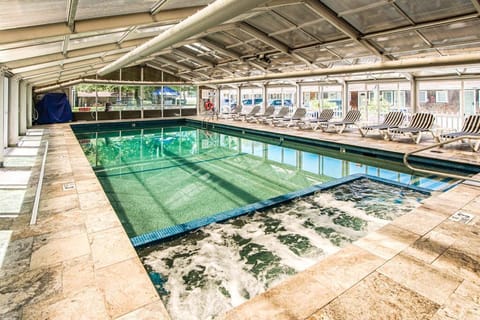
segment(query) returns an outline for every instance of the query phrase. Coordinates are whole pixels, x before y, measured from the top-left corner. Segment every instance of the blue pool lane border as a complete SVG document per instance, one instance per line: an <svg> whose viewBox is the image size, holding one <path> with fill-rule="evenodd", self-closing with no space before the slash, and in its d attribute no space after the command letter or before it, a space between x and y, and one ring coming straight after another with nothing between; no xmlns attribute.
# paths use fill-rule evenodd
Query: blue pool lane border
<svg viewBox="0 0 480 320"><path fill-rule="evenodd" d="M353 174L348 176L324 183L315 185L310 187L258 202L234 209L221 212L208 217L198 219L185 223L168 227L134 237L130 239L134 247L142 247L159 241L186 233L211 224L221 222L233 218L248 214L253 212L270 208L295 199L307 196L319 191L325 190L364 178L370 180L397 187L405 188L417 191L424 194L431 195L430 190L421 187L404 184L386 179L365 174Z"/></svg>

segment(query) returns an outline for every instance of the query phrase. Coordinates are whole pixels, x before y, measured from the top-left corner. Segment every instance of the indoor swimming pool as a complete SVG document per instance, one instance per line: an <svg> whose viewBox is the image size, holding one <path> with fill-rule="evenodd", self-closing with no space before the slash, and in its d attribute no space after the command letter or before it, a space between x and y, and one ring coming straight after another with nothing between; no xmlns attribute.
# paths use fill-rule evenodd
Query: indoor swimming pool
<svg viewBox="0 0 480 320"><path fill-rule="evenodd" d="M163 238L244 213L272 204L268 200L275 199L275 203L286 200L282 196L327 183L331 183L354 174L365 174L401 184L431 191L443 190L453 183L450 179L412 175L400 162L337 150L243 133L235 134L186 126L173 125L152 127L150 123L145 129L126 125L122 128L104 128L99 131L77 130L76 135L103 188L129 236L134 239L161 230L154 237ZM152 238L148 238L140 241L142 246Z"/></svg>
<svg viewBox="0 0 480 320"><path fill-rule="evenodd" d="M290 136L275 136L242 129L203 127L200 122L169 122L117 123L112 125L73 127L76 135L103 188L137 251L172 319L213 319L318 262L418 206L433 193L450 189L457 182L447 178L411 174L394 155L363 149L312 142L306 143Z"/></svg>

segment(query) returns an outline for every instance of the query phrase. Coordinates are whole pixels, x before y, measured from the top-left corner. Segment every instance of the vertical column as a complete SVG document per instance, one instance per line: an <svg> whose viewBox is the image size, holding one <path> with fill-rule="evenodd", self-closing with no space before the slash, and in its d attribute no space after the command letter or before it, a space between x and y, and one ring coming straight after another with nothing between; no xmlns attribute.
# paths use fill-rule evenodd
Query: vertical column
<svg viewBox="0 0 480 320"><path fill-rule="evenodd" d="M164 115L164 89L163 85L161 87L160 85L161 93L160 98L161 116L163 119ZM162 70L161 75L161 82L163 83L164 81L164 74Z"/></svg>
<svg viewBox="0 0 480 320"><path fill-rule="evenodd" d="M267 104L267 87L266 83L263 83L262 86L262 98L261 111L265 111Z"/></svg>
<svg viewBox="0 0 480 320"><path fill-rule="evenodd" d="M218 85L215 90L215 94L214 99L215 99L214 103L215 109L213 117L212 115L212 120L213 120L216 114L218 118L219 111L220 113L221 101L220 92L220 88Z"/></svg>
<svg viewBox="0 0 480 320"><path fill-rule="evenodd" d="M9 95L9 102L7 108L9 109L8 116L8 146L16 146L19 136L19 78L15 77L10 78Z"/></svg>
<svg viewBox="0 0 480 320"><path fill-rule="evenodd" d="M343 95L342 112L342 117L346 114L349 108L348 107L348 82L344 80L342 89L343 91Z"/></svg>
<svg viewBox="0 0 480 320"><path fill-rule="evenodd" d="M201 111L200 110L201 102L200 89L198 85L196 87L196 100L197 104L196 102L197 108L197 115L199 115Z"/></svg>
<svg viewBox="0 0 480 320"><path fill-rule="evenodd" d="M299 83L297 83L295 84L296 88L296 107L298 108L303 107L301 103L302 102L301 99L301 88Z"/></svg>
<svg viewBox="0 0 480 320"><path fill-rule="evenodd" d="M28 85L27 88L27 128L31 128L32 127L33 111L32 91L33 89L32 85Z"/></svg>
<svg viewBox="0 0 480 320"><path fill-rule="evenodd" d="M380 83L376 83L375 87L376 93L375 91L375 96L376 110L377 110L376 114L377 114L376 118L376 122L379 123L380 121L380 87ZM368 117L367 120L368 122Z"/></svg>
<svg viewBox="0 0 480 320"><path fill-rule="evenodd" d="M4 108L8 107L4 104L4 98L5 94L4 89L4 80L5 80L3 71L1 69L0 72L0 167L3 167L4 151L5 147L4 140L5 131L4 120Z"/></svg>
<svg viewBox="0 0 480 320"><path fill-rule="evenodd" d="M144 116L144 88L142 84L140 87L140 92L141 110L141 117L143 120ZM140 75L140 79L142 83L144 80L144 68L142 65L140 71L141 71Z"/></svg>
<svg viewBox="0 0 480 320"><path fill-rule="evenodd" d="M418 88L417 86L418 84L414 76L412 75L410 80L411 92L410 102L411 101L412 114L418 112L418 105L417 107L418 101Z"/></svg>
<svg viewBox="0 0 480 320"><path fill-rule="evenodd" d="M241 106L241 85L238 85L237 90L237 107Z"/></svg>
<svg viewBox="0 0 480 320"><path fill-rule="evenodd" d="M27 85L26 81L23 80L19 82L19 135L23 136L26 135L27 123Z"/></svg>

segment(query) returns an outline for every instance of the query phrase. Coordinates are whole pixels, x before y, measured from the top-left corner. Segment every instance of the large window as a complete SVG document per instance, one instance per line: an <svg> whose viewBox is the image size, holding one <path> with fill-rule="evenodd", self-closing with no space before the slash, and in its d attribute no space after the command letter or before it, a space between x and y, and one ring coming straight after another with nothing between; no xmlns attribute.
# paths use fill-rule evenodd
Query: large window
<svg viewBox="0 0 480 320"><path fill-rule="evenodd" d="M480 113L480 80L468 80L464 82L464 93L463 97L464 107L464 111L465 115L469 115L477 113Z"/></svg>
<svg viewBox="0 0 480 320"><path fill-rule="evenodd" d="M237 96L238 90L236 89L229 89L224 88L220 89L220 108L221 112L227 112L231 111L232 108L237 105Z"/></svg>
<svg viewBox="0 0 480 320"><path fill-rule="evenodd" d="M267 87L267 106L281 107L284 106L288 107L292 112L296 105L296 86L273 86L271 87Z"/></svg>
<svg viewBox="0 0 480 320"><path fill-rule="evenodd" d="M446 128L459 129L461 125L463 117L461 113L461 87L462 85L460 80L452 80L450 81L421 81L418 83L419 97L419 112L427 112L435 115L435 123L437 127Z"/></svg>
<svg viewBox="0 0 480 320"><path fill-rule="evenodd" d="M309 114L313 117L318 116L318 113L324 109L334 109L334 117L338 118L342 116L342 85L302 85L301 88L301 102L302 106L306 108Z"/></svg>
<svg viewBox="0 0 480 320"><path fill-rule="evenodd" d="M72 88L73 104L73 112L112 111L141 110L192 108L196 108L197 102L197 91L195 86L133 86L113 85L91 84L81 84Z"/></svg>
<svg viewBox="0 0 480 320"><path fill-rule="evenodd" d="M241 91L241 102L243 110L242 112L246 112L250 111L253 107L253 106L258 105L262 106L263 104L262 92L262 88L254 87L256 88L242 88Z"/></svg>
<svg viewBox="0 0 480 320"><path fill-rule="evenodd" d="M371 123L377 123L382 121L387 113L391 111L400 111L407 114L411 113L410 94L411 94L409 82L383 82L373 83L353 83L348 85L348 89L349 105L350 109L360 110L362 114L362 120Z"/></svg>

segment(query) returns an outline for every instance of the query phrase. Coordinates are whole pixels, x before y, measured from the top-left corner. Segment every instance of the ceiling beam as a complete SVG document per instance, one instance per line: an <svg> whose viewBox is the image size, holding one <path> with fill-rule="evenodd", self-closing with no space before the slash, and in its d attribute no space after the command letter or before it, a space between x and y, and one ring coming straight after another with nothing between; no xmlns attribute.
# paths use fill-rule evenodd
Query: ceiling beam
<svg viewBox="0 0 480 320"><path fill-rule="evenodd" d="M173 53L183 57L187 59L195 62L203 66L206 66L212 68L214 67L214 64L211 62L204 59L199 58L196 56L187 52L184 50L179 49L175 49L174 51L173 49Z"/></svg>
<svg viewBox="0 0 480 320"><path fill-rule="evenodd" d="M162 8L163 7L166 5L169 0L159 0L154 4L150 10L150 13L153 15L157 14Z"/></svg>
<svg viewBox="0 0 480 320"><path fill-rule="evenodd" d="M179 74L175 74L171 71L164 68L158 65L153 61L151 61L146 63L146 66L150 67L159 71L161 71L176 77L188 80L188 81L192 81L193 78L189 77Z"/></svg>
<svg viewBox="0 0 480 320"><path fill-rule="evenodd" d="M149 38L144 38L126 41L121 44L112 43L110 44L100 45L79 49L67 51L65 56L61 53L50 54L46 55L23 59L9 61L4 64L11 69L15 69L39 64L62 60L68 58L80 57L80 56L98 53L102 53L114 50L126 49L142 44L152 37L147 37Z"/></svg>
<svg viewBox="0 0 480 320"><path fill-rule="evenodd" d="M220 1L216 1L165 31L149 41L128 53L118 60L99 70L99 75L103 75L119 69L124 66L133 63L158 51L173 45L176 43L197 35L207 29L213 27L220 25L225 22L266 2L266 0L224 0Z"/></svg>
<svg viewBox="0 0 480 320"><path fill-rule="evenodd" d="M434 57L410 59L390 61L385 61L377 63L345 66L340 66L335 68L299 71L273 74L269 75L245 77L232 78L195 83L198 85L235 83L244 82L264 81L280 79L290 79L322 76L351 74L369 72L394 71L403 72L418 69L443 67L454 66L461 66L476 65L480 64L480 56L476 53L470 54L452 56Z"/></svg>
<svg viewBox="0 0 480 320"><path fill-rule="evenodd" d="M238 28L256 39L261 41L280 51L281 52L286 54L301 61L311 68L312 62L300 55L296 53L292 53L289 47L283 43L275 39L270 37L265 33L253 27L246 23L240 23Z"/></svg>
<svg viewBox="0 0 480 320"><path fill-rule="evenodd" d="M67 25L71 32L75 32L75 19L79 0L67 0Z"/></svg>
<svg viewBox="0 0 480 320"><path fill-rule="evenodd" d="M176 23L192 15L204 6L199 7L192 7L162 11L157 14L153 15L149 13L139 13L129 14L82 20L78 20L74 22L73 32L69 27L67 23L56 23L4 30L0 30L0 44L29 40L46 38L56 36L61 36L84 32L97 31L141 25L146 25L154 23L163 23L167 24Z"/></svg>
<svg viewBox="0 0 480 320"><path fill-rule="evenodd" d="M70 35L65 35L64 38L62 45L62 55L65 57L67 54L69 45Z"/></svg>
<svg viewBox="0 0 480 320"><path fill-rule="evenodd" d="M362 34L344 20L336 15L337 14L318 0L305 0L305 5L318 15L322 17L332 25L340 31L345 34L355 42L363 47L373 54L377 56L391 60L391 58L383 55L376 47L371 44L368 40L362 39Z"/></svg>
<svg viewBox="0 0 480 320"><path fill-rule="evenodd" d="M223 45L214 42L203 38L198 41L203 45L211 49L212 50L222 54L236 60L241 60L241 56L238 54L225 48Z"/></svg>
<svg viewBox="0 0 480 320"><path fill-rule="evenodd" d="M471 0L472 3L475 8L480 15L480 0Z"/></svg>
<svg viewBox="0 0 480 320"><path fill-rule="evenodd" d="M243 31L251 36L256 39L261 41L278 50L284 53L289 53L289 47L283 43L275 39L270 37L265 33L259 30L248 24L243 22L244 23L239 23L239 29Z"/></svg>
<svg viewBox="0 0 480 320"><path fill-rule="evenodd" d="M440 26L442 25L471 20L478 20L478 13L468 14L452 18L441 19L429 22L419 23L412 25L401 27L380 31L368 33L360 37L363 39L368 39L380 36L388 35L405 32L411 31L420 30L424 28L428 28Z"/></svg>
<svg viewBox="0 0 480 320"><path fill-rule="evenodd" d="M93 58L61 65L53 66L35 70L25 72L21 73L16 73L23 78L29 78L49 74L65 72L88 66L94 66L100 64L104 64L108 62L112 61L116 59L124 53L115 54L110 56Z"/></svg>
<svg viewBox="0 0 480 320"><path fill-rule="evenodd" d="M160 62L174 67L178 69L179 70L183 70L192 71L193 69L189 67L178 63L174 61L164 57L160 56L156 56L152 58L154 62L156 60Z"/></svg>

